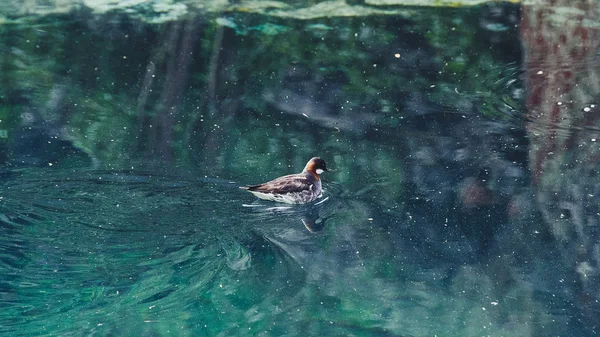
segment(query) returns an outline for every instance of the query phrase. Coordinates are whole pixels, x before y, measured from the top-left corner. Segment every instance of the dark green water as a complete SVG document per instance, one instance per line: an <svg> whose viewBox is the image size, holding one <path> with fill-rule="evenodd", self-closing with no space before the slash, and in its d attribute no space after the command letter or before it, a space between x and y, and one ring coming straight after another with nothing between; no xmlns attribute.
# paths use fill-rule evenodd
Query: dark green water
<svg viewBox="0 0 600 337"><path fill-rule="evenodd" d="M522 5L495 2L474 7L424 8L356 1L335 9L289 2L288 7L252 4L197 8L190 2L145 1L104 12L95 4L61 8L43 2L26 10L14 4L0 5L0 336L596 336L600 319L600 165L600 117L598 5L588 2ZM300 171L311 156L320 156L336 171L322 174L324 196L311 204L292 206L259 200L237 187Z"/></svg>

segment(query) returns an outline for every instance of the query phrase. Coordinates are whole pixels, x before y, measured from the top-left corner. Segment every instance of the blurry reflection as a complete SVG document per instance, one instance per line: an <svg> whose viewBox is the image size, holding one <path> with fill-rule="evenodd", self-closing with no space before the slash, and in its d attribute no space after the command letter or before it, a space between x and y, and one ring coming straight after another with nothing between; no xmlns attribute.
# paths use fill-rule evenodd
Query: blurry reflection
<svg viewBox="0 0 600 337"><path fill-rule="evenodd" d="M329 198L327 197L323 199L319 199L315 202L305 205L281 206L278 204L273 204L265 205L264 202L256 202L252 204L246 204L242 206L251 208L256 212L258 217L266 217L270 218L275 217L281 217L281 219L298 219L310 233L315 233L324 229L327 218L324 214L324 206Z"/></svg>
<svg viewBox="0 0 600 337"><path fill-rule="evenodd" d="M200 39L200 25L202 21L193 15L188 20L169 23L165 28L161 37L158 42L159 46L155 48L146 68L146 72L143 78L137 104L137 114L140 132L148 132L147 137L138 137L137 140L147 140L148 144L137 144L137 146L148 151L148 157L157 157L170 162L173 156L174 128L180 117L180 107L183 100L183 93L187 85L193 63L196 56L194 52ZM147 112L152 91L159 91L160 95L157 100L154 114ZM158 73L165 78L161 90L155 90L158 84L153 81Z"/></svg>
<svg viewBox="0 0 600 337"><path fill-rule="evenodd" d="M560 1L524 2L521 29L525 52L526 84L528 93L526 101L530 123L526 127L531 142L529 157L536 201L550 231L558 243L560 256L573 275L573 287L578 297L578 305L590 318L598 313L599 286L598 281L600 258L600 235L598 231L600 208L600 177L597 172L600 161L600 108L598 104L600 96L600 60L598 56L598 48L600 44L600 31L597 21L600 5L598 1L584 0L576 1L558 0Z"/></svg>

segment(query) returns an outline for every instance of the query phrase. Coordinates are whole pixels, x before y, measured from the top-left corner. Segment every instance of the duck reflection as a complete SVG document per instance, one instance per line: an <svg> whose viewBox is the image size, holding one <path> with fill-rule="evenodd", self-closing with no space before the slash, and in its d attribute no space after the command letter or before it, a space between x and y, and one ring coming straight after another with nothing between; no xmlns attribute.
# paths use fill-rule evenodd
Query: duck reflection
<svg viewBox="0 0 600 337"><path fill-rule="evenodd" d="M324 229L329 216L326 215L325 206L330 197L326 197L316 202L302 205L286 206L280 206L268 207L258 202L251 204L245 204L242 206L254 209L260 216L279 216L283 218L297 218L310 233L316 233Z"/></svg>
<svg viewBox="0 0 600 337"><path fill-rule="evenodd" d="M325 227L325 223L327 219L324 213L324 208L323 204L328 200L328 197L321 201L320 201L313 205L309 206L304 206L301 211L300 218L304 226L309 232L314 233L321 231Z"/></svg>

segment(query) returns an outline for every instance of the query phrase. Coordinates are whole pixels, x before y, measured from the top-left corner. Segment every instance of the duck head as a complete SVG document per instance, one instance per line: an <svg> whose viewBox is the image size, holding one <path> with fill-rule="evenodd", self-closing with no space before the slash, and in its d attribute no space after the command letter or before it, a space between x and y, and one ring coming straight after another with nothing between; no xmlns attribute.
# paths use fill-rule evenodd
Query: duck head
<svg viewBox="0 0 600 337"><path fill-rule="evenodd" d="M326 168L326 164L325 161L318 157L314 157L309 160L304 169L303 172L310 172L318 176L320 174L329 170Z"/></svg>

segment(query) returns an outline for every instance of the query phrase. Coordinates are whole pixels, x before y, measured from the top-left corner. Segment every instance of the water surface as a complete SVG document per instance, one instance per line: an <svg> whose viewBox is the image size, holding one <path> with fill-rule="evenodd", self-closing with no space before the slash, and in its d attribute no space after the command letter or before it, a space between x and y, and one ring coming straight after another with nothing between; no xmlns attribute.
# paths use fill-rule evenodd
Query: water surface
<svg viewBox="0 0 600 337"><path fill-rule="evenodd" d="M12 336L596 336L600 316L598 270L600 259L598 145L600 141L598 71L598 5L588 2L541 4L490 3L471 7L443 8L404 7L393 3L357 2L336 7L326 0L310 6L238 5L204 8L180 0L156 7L157 0L121 7L39 7L25 12L14 6L1 6L0 172L0 334ZM323 174L324 196L312 204L291 206L258 200L237 187L300 171L308 159L318 154L336 171Z"/></svg>

